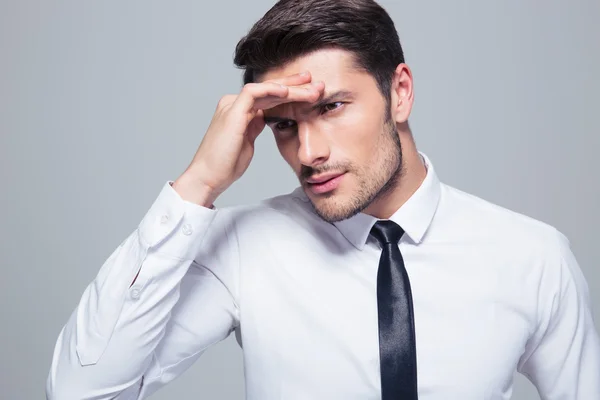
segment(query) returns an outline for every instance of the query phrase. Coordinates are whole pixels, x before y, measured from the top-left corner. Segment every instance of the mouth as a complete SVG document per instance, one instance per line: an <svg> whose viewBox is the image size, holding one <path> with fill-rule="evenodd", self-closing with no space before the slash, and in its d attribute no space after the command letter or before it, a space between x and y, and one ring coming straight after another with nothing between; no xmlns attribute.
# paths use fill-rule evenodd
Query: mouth
<svg viewBox="0 0 600 400"><path fill-rule="evenodd" d="M323 194L335 190L339 185L345 175L345 171L344 173L327 174L308 178L306 181L308 188L315 194Z"/></svg>

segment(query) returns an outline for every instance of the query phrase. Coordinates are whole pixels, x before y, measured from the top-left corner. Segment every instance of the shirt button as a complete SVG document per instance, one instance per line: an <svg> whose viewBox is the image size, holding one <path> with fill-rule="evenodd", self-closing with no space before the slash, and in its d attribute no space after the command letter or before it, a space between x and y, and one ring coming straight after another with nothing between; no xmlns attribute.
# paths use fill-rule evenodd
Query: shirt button
<svg viewBox="0 0 600 400"><path fill-rule="evenodd" d="M141 293L141 289L138 287L134 286L131 290L130 294L131 298L135 300L139 299Z"/></svg>
<svg viewBox="0 0 600 400"><path fill-rule="evenodd" d="M182 227L182 231L184 235L188 236L192 234L193 233L193 229L191 225L190 224L186 224Z"/></svg>
<svg viewBox="0 0 600 400"><path fill-rule="evenodd" d="M166 214L162 216L160 220L160 223L164 225L165 224L167 223L169 219L169 215L167 214Z"/></svg>

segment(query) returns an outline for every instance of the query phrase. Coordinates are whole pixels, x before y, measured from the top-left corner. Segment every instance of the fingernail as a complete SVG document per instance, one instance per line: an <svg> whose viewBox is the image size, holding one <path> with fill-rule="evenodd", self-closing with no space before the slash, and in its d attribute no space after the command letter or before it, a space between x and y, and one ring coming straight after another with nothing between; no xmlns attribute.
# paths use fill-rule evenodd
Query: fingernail
<svg viewBox="0 0 600 400"><path fill-rule="evenodd" d="M309 72L307 71L303 71L305 72L302 72L298 75L303 76L308 76L309 74Z"/></svg>

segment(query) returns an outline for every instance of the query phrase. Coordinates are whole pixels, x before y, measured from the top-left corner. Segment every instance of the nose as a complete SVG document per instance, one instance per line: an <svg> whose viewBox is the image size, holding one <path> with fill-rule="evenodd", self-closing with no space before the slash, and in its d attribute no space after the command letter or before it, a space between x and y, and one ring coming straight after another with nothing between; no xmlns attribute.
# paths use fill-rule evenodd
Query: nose
<svg viewBox="0 0 600 400"><path fill-rule="evenodd" d="M299 161L304 165L313 167L325 163L328 159L330 155L330 148L325 136L318 131L315 127L308 123L299 123L298 128L299 147L298 152Z"/></svg>

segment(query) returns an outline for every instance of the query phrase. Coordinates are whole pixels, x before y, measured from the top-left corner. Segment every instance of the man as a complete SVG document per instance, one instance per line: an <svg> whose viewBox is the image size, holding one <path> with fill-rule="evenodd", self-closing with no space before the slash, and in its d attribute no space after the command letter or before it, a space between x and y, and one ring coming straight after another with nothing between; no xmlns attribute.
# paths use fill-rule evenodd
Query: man
<svg viewBox="0 0 600 400"><path fill-rule="evenodd" d="M165 186L137 229L110 255L59 335L47 384L49 399L143 399L175 378L195 362L205 349L234 332L244 351L247 398L259 400L286 399L377 399L472 400L510 398L515 369L533 381L544 399L600 399L600 341L593 322L587 285L566 238L553 227L499 207L439 182L430 158L417 150L408 122L413 102L413 81L392 22L386 12L372 0L281 0L258 22L236 48L235 63L244 69L245 86L239 94L222 98L193 160L179 178ZM298 176L301 186L288 194L269 199L258 205L216 209L211 205L247 168L253 156L254 141L267 124L274 133L280 153Z"/></svg>

